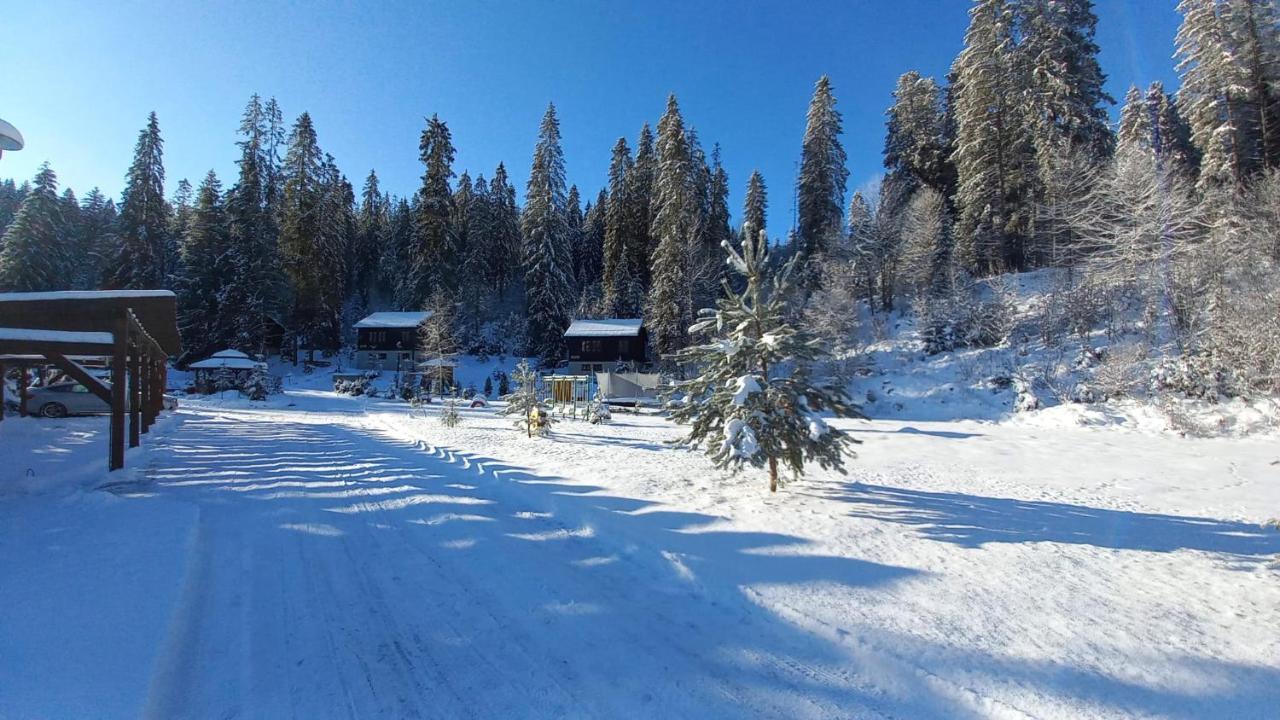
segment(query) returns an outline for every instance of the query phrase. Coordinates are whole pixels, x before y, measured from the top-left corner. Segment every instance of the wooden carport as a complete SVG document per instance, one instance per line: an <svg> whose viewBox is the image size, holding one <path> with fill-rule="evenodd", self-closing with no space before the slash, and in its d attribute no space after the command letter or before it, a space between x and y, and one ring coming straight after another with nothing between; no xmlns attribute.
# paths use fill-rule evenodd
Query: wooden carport
<svg viewBox="0 0 1280 720"><path fill-rule="evenodd" d="M0 378L4 377L6 361L24 368L19 385L25 415L26 367L42 357L110 405L109 471L124 467L126 427L124 417L128 414L128 447L136 447L162 410L168 358L181 350L176 321L176 298L171 291L78 291L35 293L0 293ZM110 386L90 374L78 360L85 357L109 358L111 378ZM4 387L0 381L0 408L3 404Z"/></svg>

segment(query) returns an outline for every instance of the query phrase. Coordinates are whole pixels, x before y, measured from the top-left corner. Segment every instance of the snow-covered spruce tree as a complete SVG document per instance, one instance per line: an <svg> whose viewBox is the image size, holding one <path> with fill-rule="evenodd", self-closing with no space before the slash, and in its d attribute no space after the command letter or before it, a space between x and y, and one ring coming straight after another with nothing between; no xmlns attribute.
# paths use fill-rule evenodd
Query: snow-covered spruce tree
<svg viewBox="0 0 1280 720"><path fill-rule="evenodd" d="M186 357L199 359L224 346L231 335L232 318L224 317L222 303L225 287L234 272L228 252L227 218L221 192L221 183L211 169L199 186L187 230L180 243L180 266L174 285L180 298L178 317Z"/></svg>
<svg viewBox="0 0 1280 720"><path fill-rule="evenodd" d="M504 395L503 399L507 404L502 414L516 416L515 428L526 430L527 436L532 437L535 433L541 436L548 435L552 419L545 406L538 396L539 374L530 367L527 360L522 360L513 371L512 376L518 385L513 393ZM500 391L506 386L507 380L505 374L500 380Z"/></svg>
<svg viewBox="0 0 1280 720"><path fill-rule="evenodd" d="M458 411L458 401L456 397L450 396L445 399L441 411L439 418L441 423L447 427L452 428L461 423L461 417Z"/></svg>
<svg viewBox="0 0 1280 720"><path fill-rule="evenodd" d="M269 379L266 371L262 366L257 366L250 374L244 386L243 391L247 398L252 401L265 401L270 393L270 388Z"/></svg>
<svg viewBox="0 0 1280 720"><path fill-rule="evenodd" d="M559 123L553 105L549 105L542 122L527 188L522 227L525 243L526 306L528 319L529 352L548 364L558 361L563 353L563 334L570 321L569 315L575 300L572 290L572 256L567 240L565 170L560 141Z"/></svg>
<svg viewBox="0 0 1280 720"><path fill-rule="evenodd" d="M355 241L352 248L350 269L351 281L351 291L358 294L362 305L367 309L372 306L377 288L378 273L390 207L389 199L380 192L377 174L372 169L365 181L361 194Z"/></svg>
<svg viewBox="0 0 1280 720"><path fill-rule="evenodd" d="M636 146L635 159L632 170L627 177L628 189L626 194L628 225L626 244L627 252L638 281L634 298L636 305L632 316L639 315L648 293L652 279L652 259L659 241L652 231L654 216L657 211L657 194L658 158L654 134L647 122L642 127Z"/></svg>
<svg viewBox="0 0 1280 720"><path fill-rule="evenodd" d="M842 216L848 172L846 168L846 154L839 139L842 129L842 120L833 94L829 77L824 75L818 81L808 109L797 188L798 228L799 250L804 257L799 281L806 293L814 289L819 277L818 269L824 255L842 232Z"/></svg>
<svg viewBox="0 0 1280 720"><path fill-rule="evenodd" d="M426 168L414 204L414 248L410 257L412 293L409 306L420 306L436 288L442 288L451 296L456 292L457 248L452 219L453 194L449 182L454 176L452 168L455 152L447 125L434 114L420 136L420 160Z"/></svg>
<svg viewBox="0 0 1280 720"><path fill-rule="evenodd" d="M627 177L632 168L632 159L625 138L619 137L614 146L609 169L609 199L605 214L605 228L602 264L602 291L604 308L613 317L625 317L631 315L633 290L636 285L635 269L631 267L626 245L628 225Z"/></svg>
<svg viewBox="0 0 1280 720"><path fill-rule="evenodd" d="M103 263L114 252L116 240L117 214L114 203L103 195L98 188L94 187L86 194L81 204L80 236L76 244L83 254L83 260L73 269L75 280L73 287L80 289L94 289L102 287Z"/></svg>
<svg viewBox="0 0 1280 720"><path fill-rule="evenodd" d="M271 100L265 110L256 94L250 100L243 115L239 131L243 138L238 142L241 152L237 182L228 192L225 199L228 229L227 262L234 269L226 279L220 308L229 332L216 343L264 353L268 325L286 320L289 288L280 260L278 213L283 192L280 187L283 174L280 170L277 149L283 141L283 127L278 108Z"/></svg>
<svg viewBox="0 0 1280 720"><path fill-rule="evenodd" d="M690 149L675 95L668 97L667 110L659 124L658 141L659 168L655 188L652 234L659 240L652 261L652 279L646 315L649 335L656 354L668 370L674 370L674 355L687 344L687 330L692 319L691 292L692 288L689 265L695 230L695 198L693 194Z"/></svg>
<svg viewBox="0 0 1280 720"><path fill-rule="evenodd" d="M33 185L24 197L13 221L0 239L0 291L21 292L63 289L68 286L66 249L67 241L62 213L62 206L56 194L57 182L55 173L44 163L37 174ZM89 262L86 257L77 262Z"/></svg>
<svg viewBox="0 0 1280 720"><path fill-rule="evenodd" d="M806 463L815 462L821 467L843 470L844 455L856 440L823 420L821 414L828 412L840 417L863 417L842 386L817 384L811 375L813 363L824 357L823 343L801 327L787 323L786 300L792 289L795 256L780 269L772 268L768 256L768 240L763 232L744 240L741 254L726 243L731 268L747 282L742 293L733 292L727 279L717 310L704 309L690 333L706 335L706 342L684 349L677 358L695 377L678 383L669 394L672 420L691 425L688 435L677 442L688 447L703 447L718 467L735 470L744 465L769 468L770 492L777 490L779 463L800 476Z"/></svg>
<svg viewBox="0 0 1280 720"><path fill-rule="evenodd" d="M957 259L970 270L984 274L1008 270L1020 270L1024 264L1024 249L1029 223L1029 182L1034 176L1026 170L1033 167L1032 143L1021 98L1025 84L1025 64L1020 63L1015 47L1014 8L1010 0L978 0L970 10L970 21L962 50L952 66L953 85L952 94L956 139L952 157L957 173Z"/></svg>
<svg viewBox="0 0 1280 720"><path fill-rule="evenodd" d="M166 267L165 256L171 209L164 195L163 143L160 134L156 113L149 114L147 126L140 132L132 163L127 174L119 210L120 244L109 281L110 287L126 289L150 289L170 287L169 278L165 276Z"/></svg>
<svg viewBox="0 0 1280 720"><path fill-rule="evenodd" d="M303 346L312 350L326 337L328 324L324 299L327 292L323 258L326 254L322 238L325 234L323 209L325 174L324 157L318 145L317 136L309 114L304 111L293 127L283 168L284 180L280 211L280 232L279 247L293 302L289 329L303 339Z"/></svg>

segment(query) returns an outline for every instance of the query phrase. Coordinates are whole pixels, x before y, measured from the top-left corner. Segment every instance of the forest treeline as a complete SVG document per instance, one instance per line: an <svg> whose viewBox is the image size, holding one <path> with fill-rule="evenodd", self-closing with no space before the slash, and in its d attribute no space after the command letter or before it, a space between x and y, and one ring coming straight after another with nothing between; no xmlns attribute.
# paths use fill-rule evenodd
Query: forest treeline
<svg viewBox="0 0 1280 720"><path fill-rule="evenodd" d="M1212 383L1232 393L1280 389L1280 42L1280 18L1274 0L1183 0L1174 48L1181 85L1173 94L1157 83L1128 90L1113 128L1090 0L974 0L962 49L944 79L908 71L898 79L887 114L883 180L875 192L847 194L848 171L835 89L827 76L816 83L801 144L794 224L769 226L766 179L752 172L737 223L730 223L729 187L718 144L705 145L671 96L660 119L613 144L607 182L593 193L567 184L556 108L549 104L538 131L528 181L519 200L505 167L457 174L453 135L446 121L431 115L420 137L421 186L409 198L389 195L371 170L358 190L324 151L307 112L288 124L274 99L250 98L239 127L237 177L182 180L166 198L162 135L154 112L140 134L118 203L93 188L80 199L45 166L31 181L0 183L0 291L170 287L180 295L184 344L192 356L228 345L255 353L282 331L286 347L338 348L354 320L370 309L447 309L461 351L562 357L562 332L572 317L644 315L657 357L671 357L686 346L697 309L714 304L725 269L725 243L740 248L743 232L774 237L774 262L800 255L792 313L826 334L834 348L852 347L854 304L913 313L931 351L1007 341L1008 313L990 278L1043 267L1063 270L1036 330L1047 343L1102 331L1131 347L1135 366L1169 357L1184 358L1185 384Z"/></svg>

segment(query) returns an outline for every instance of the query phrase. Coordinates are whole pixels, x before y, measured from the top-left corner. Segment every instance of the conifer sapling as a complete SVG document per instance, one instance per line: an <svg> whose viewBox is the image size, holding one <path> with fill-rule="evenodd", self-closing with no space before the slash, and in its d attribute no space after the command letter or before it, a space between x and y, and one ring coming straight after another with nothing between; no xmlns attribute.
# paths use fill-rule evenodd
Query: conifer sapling
<svg viewBox="0 0 1280 720"><path fill-rule="evenodd" d="M737 294L727 279L723 281L724 294L716 309L703 309L689 334L705 340L678 353L677 358L693 378L677 383L667 396L673 421L691 425L688 435L677 442L688 447L703 447L719 468L737 471L744 465L769 468L770 492L777 490L779 462L800 476L807 461L843 472L843 458L850 444L858 442L844 432L827 424L821 414L830 413L840 417L863 417L843 386L819 383L811 377L812 364L825 355L820 339L787 322L786 300L791 291L798 254L777 271L769 265L767 236L753 231L745 233L741 254L725 241L729 267L745 280L745 289Z"/></svg>

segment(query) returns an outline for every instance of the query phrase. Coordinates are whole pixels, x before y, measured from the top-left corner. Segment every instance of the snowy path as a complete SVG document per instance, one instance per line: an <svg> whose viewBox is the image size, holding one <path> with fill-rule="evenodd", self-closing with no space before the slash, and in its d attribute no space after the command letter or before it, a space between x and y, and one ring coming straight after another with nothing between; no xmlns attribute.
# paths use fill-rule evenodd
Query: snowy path
<svg viewBox="0 0 1280 720"><path fill-rule="evenodd" d="M0 718L562 718L1204 718L1272 718L1280 696L1280 571L1268 563L1280 550L1280 532L1258 526L1280 508L1280 447L1273 438L1188 440L1169 435L1009 423L879 421L854 425L863 443L847 477L817 472L769 497L757 473L725 478L700 457L662 445L679 431L661 418L620 414L605 428L563 421L549 440L528 440L492 410L463 410L463 425L444 429L433 415L413 418L405 405L299 388L267 404L195 400L157 429L105 491L0 497ZM0 480L18 487L93 485L105 423L97 419L5 422L0 448L20 447L19 463L0 464Z"/></svg>
<svg viewBox="0 0 1280 720"><path fill-rule="evenodd" d="M641 534L661 534L712 520L670 513L629 514L646 504L596 493L494 463L394 440L364 417L340 424L202 416L193 417L155 453L171 459L153 472L159 494L182 497L201 508L183 597L150 694L150 717L804 717L880 716L872 691L847 660L731 593L695 585L677 555L723 556L790 539L758 533L718 532L680 535L665 553L634 547L590 525L564 519L602 510L637 525ZM756 566L751 570L879 584L909 571L832 557Z"/></svg>

